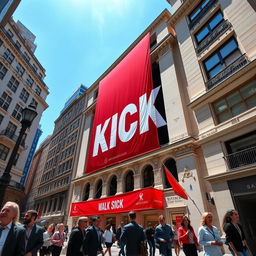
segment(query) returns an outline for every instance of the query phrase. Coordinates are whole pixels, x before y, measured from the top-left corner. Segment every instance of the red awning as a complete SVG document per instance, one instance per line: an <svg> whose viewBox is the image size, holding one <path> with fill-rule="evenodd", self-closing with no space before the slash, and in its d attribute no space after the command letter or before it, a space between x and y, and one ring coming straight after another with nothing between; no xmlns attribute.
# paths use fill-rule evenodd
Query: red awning
<svg viewBox="0 0 256 256"><path fill-rule="evenodd" d="M139 190L135 191L126 193L120 195L108 197L107 198L88 201L82 202L72 203L71 205L70 216L98 215L103 214L108 214L124 212L152 209L163 209L163 191L152 188L146 188Z"/></svg>

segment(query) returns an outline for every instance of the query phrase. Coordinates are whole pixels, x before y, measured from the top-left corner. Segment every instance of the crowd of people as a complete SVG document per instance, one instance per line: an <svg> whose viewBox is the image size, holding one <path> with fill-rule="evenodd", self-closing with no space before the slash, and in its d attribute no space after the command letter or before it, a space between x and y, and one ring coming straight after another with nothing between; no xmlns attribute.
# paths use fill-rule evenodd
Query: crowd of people
<svg viewBox="0 0 256 256"><path fill-rule="evenodd" d="M104 231L100 228L101 219L97 216L89 217L81 217L78 219L77 226L73 228L69 236L66 255L69 256L95 256L99 254L104 255L108 254L112 256L111 247L116 241L120 249L119 255L134 256L146 256L149 250L149 256L154 256L157 247L161 256L172 256L172 247L174 247L176 256L179 256L181 248L186 256L194 256L198 255L198 251L203 250L205 256L216 256L223 255L223 242L227 245L230 251L233 256L252 256L246 241L242 226L239 222L239 216L236 210L231 210L226 213L223 220L222 228L226 235L225 242L220 238L220 232L216 227L212 225L213 219L213 214L209 212L203 213L199 230L195 232L188 217L184 215L178 228L176 224L172 227L166 223L166 218L162 215L158 216L159 224L154 227L150 222L145 229L136 222L136 212L128 212L129 223L125 225L122 221L117 230L109 222L106 226ZM23 220L23 224L19 224L19 206L13 202L7 202L0 211L0 256L37 256L39 251L41 256L58 256L60 255L67 236L64 224L50 224L46 229L36 224L38 213L32 209L26 212Z"/></svg>

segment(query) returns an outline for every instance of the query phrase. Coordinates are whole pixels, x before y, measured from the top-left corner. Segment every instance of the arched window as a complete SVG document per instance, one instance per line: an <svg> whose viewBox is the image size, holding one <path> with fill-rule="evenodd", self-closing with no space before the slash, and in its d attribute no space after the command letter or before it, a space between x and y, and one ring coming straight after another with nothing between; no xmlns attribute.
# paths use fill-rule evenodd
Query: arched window
<svg viewBox="0 0 256 256"><path fill-rule="evenodd" d="M109 187L109 196L115 195L117 191L117 177L115 176L113 176L110 182Z"/></svg>
<svg viewBox="0 0 256 256"><path fill-rule="evenodd" d="M150 165L149 165L144 169L143 176L143 186L144 188L149 187L154 187L154 178L153 167Z"/></svg>
<svg viewBox="0 0 256 256"><path fill-rule="evenodd" d="M83 201L87 201L89 199L90 187L90 183L88 183L85 187L84 192Z"/></svg>
<svg viewBox="0 0 256 256"><path fill-rule="evenodd" d="M133 171L129 171L126 176L125 181L125 192L133 191L134 189L134 176Z"/></svg>
<svg viewBox="0 0 256 256"><path fill-rule="evenodd" d="M100 179L97 183L95 193L95 199L100 198L102 194L102 180Z"/></svg>
<svg viewBox="0 0 256 256"><path fill-rule="evenodd" d="M177 181L179 181L178 176L176 164L176 161L172 158L169 159L164 162L165 165ZM166 176L165 171L163 171L164 179L164 188L171 188L171 186L168 181Z"/></svg>

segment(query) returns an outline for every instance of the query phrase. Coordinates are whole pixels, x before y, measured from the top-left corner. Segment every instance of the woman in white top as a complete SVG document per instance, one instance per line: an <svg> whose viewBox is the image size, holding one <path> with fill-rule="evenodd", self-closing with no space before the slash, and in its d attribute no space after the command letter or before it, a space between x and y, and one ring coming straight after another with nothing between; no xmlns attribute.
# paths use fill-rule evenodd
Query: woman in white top
<svg viewBox="0 0 256 256"><path fill-rule="evenodd" d="M55 224L50 224L47 229L47 231L43 233L43 238L44 242L42 248L40 250L40 256L50 256L51 252L52 238L51 238L54 232L55 226Z"/></svg>
<svg viewBox="0 0 256 256"><path fill-rule="evenodd" d="M222 243L218 229L214 226L212 225L213 217L212 213L210 212L204 212L202 216L201 222L201 226L199 229L198 234L199 242L204 248L204 255L207 256L221 256L223 255L221 249Z"/></svg>
<svg viewBox="0 0 256 256"><path fill-rule="evenodd" d="M111 253L111 249L114 239L114 235L112 231L110 230L111 226L109 223L106 227L105 231L103 235L103 236L105 240L106 249L104 253L104 255L108 252L110 256L112 255Z"/></svg>

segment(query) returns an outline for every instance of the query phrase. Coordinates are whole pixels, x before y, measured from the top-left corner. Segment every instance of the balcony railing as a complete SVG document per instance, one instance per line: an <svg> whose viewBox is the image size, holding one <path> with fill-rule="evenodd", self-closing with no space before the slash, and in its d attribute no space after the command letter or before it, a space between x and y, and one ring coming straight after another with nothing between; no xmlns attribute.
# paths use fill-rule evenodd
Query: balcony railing
<svg viewBox="0 0 256 256"><path fill-rule="evenodd" d="M228 66L216 75L206 82L206 85L207 89L210 89L230 76L234 74L240 70L247 64L249 63L249 61L246 55L247 54L244 54L241 56Z"/></svg>
<svg viewBox="0 0 256 256"><path fill-rule="evenodd" d="M24 191L25 189L25 187L21 184L15 181L13 181L11 180L8 186L19 190Z"/></svg>
<svg viewBox="0 0 256 256"><path fill-rule="evenodd" d="M212 44L214 42L232 26L231 23L226 20L223 20L212 32L211 34L210 34L201 42L200 43L196 49L196 53L199 54L206 48Z"/></svg>
<svg viewBox="0 0 256 256"><path fill-rule="evenodd" d="M208 2L206 6L205 6L194 20L189 23L189 29L192 29L208 12L217 1L218 0L211 0L213 1Z"/></svg>
<svg viewBox="0 0 256 256"><path fill-rule="evenodd" d="M9 129L4 129L6 130L2 130L0 133L0 135L1 135L5 136L9 138L15 142L17 141L18 137L19 136L15 135L13 131ZM20 145L24 148L25 148L25 142L23 138Z"/></svg>
<svg viewBox="0 0 256 256"><path fill-rule="evenodd" d="M227 162L229 168L232 169L240 167L249 165L256 164L256 147L252 147L238 152L227 155L224 157Z"/></svg>

